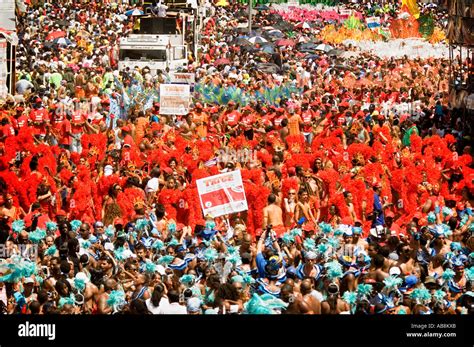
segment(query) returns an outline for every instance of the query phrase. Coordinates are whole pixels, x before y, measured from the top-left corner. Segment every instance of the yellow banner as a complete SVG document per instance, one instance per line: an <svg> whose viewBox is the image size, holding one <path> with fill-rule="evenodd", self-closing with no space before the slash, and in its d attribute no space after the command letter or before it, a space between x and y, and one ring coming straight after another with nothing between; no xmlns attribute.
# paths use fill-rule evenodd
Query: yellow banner
<svg viewBox="0 0 474 347"><path fill-rule="evenodd" d="M418 19L420 15L420 11L416 0L402 0L402 9L405 5L408 10L408 12L412 15L417 19Z"/></svg>

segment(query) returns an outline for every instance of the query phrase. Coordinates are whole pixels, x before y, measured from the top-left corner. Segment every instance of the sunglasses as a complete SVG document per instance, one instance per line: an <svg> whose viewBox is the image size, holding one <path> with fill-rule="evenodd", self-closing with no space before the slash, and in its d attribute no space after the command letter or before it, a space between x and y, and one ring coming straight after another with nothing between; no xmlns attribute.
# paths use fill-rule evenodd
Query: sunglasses
<svg viewBox="0 0 474 347"><path fill-rule="evenodd" d="M293 192L290 192L287 194L291 195L295 195L297 193Z"/></svg>

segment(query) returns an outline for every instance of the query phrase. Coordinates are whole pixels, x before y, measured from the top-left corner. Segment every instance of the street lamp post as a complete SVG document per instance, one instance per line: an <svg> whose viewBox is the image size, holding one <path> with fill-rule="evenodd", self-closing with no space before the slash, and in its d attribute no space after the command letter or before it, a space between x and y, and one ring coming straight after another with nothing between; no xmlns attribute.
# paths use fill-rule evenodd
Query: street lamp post
<svg viewBox="0 0 474 347"><path fill-rule="evenodd" d="M252 8L253 0L249 0L249 7L248 5L249 11L248 15L249 17L249 36L251 36L252 26Z"/></svg>

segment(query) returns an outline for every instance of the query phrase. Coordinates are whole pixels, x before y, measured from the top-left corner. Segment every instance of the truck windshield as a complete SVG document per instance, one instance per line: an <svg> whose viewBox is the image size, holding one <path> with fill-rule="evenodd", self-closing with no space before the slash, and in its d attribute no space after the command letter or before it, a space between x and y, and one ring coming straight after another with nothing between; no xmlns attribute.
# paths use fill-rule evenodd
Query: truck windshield
<svg viewBox="0 0 474 347"><path fill-rule="evenodd" d="M166 55L166 50L147 50L121 49L119 55L121 60L146 60L165 61L167 60Z"/></svg>

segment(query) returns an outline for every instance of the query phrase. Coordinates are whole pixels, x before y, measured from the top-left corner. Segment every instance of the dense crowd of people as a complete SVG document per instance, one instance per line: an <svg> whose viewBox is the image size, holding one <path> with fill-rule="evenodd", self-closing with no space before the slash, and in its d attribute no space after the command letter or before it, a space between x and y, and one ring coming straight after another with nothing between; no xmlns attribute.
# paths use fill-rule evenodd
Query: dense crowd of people
<svg viewBox="0 0 474 347"><path fill-rule="evenodd" d="M18 17L19 40L16 93L1 101L0 176L0 305L3 313L72 314L467 314L473 311L474 251L472 202L474 192L470 125L449 105L448 60L410 57L386 59L342 45L334 47L354 54L344 55L304 51L302 44L320 43L317 32L326 22L306 26L285 22L274 11L260 11L254 16L256 34L267 39L250 46L238 31L245 15L241 5L211 7L213 15L205 20L198 57L190 56L187 71L195 73L206 94L196 90L193 107L186 116L161 116L159 101L126 96L146 94L169 80L168 70L153 76L148 69L118 71L118 39L133 32L136 18L123 15L130 7L109 3L64 1L28 7L27 13ZM240 169L249 210L219 217L203 215L196 185L197 179ZM263 49L275 36L288 42ZM285 93L270 95L275 88L285 86ZM68 39L59 44L47 44L58 38Z"/></svg>

